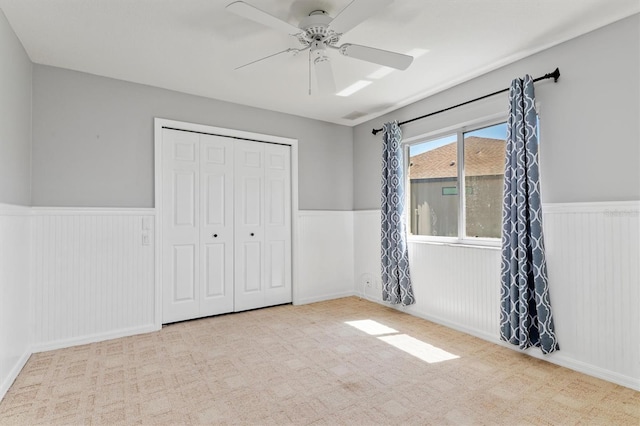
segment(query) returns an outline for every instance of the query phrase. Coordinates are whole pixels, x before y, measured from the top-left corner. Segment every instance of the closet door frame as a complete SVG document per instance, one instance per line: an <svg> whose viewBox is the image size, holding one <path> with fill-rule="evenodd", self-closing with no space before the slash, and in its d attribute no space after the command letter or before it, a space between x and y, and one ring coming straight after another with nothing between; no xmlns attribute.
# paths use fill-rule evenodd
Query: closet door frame
<svg viewBox="0 0 640 426"><path fill-rule="evenodd" d="M291 146L291 249L292 297L293 303L297 305L297 288L298 278L297 245L298 237L297 233L298 207L298 143L297 139L224 128L192 123L160 118L154 118L154 195L155 217L155 307L154 324L157 329L162 328L162 303L163 291L162 274L163 222L163 183L162 130L166 128L247 140L266 143L273 143Z"/></svg>

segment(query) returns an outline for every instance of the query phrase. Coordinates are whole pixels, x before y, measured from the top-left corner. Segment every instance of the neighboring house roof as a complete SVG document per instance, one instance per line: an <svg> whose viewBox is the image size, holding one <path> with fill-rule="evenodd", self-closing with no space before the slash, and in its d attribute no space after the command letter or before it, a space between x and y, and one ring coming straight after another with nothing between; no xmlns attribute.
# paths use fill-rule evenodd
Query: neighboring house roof
<svg viewBox="0 0 640 426"><path fill-rule="evenodd" d="M465 141L465 176L500 175L504 173L505 150L505 140L476 137L467 137ZM457 144L454 142L417 155L410 158L411 164L409 170L410 179L448 178L457 176Z"/></svg>

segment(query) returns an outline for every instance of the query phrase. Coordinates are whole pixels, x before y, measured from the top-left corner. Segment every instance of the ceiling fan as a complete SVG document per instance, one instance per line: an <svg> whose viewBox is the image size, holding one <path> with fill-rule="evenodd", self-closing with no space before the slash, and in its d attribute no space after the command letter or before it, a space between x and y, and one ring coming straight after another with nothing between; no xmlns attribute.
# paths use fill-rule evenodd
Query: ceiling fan
<svg viewBox="0 0 640 426"><path fill-rule="evenodd" d="M226 6L227 10L237 15L296 37L302 48L289 48L238 67L237 69L250 65L283 53L298 54L305 51L309 51L309 63L313 62L318 89L323 94L335 93L335 83L328 50L337 50L342 55L401 70L407 69L413 60L412 56L366 46L348 43L338 45L342 35L374 14L381 8L391 4L394 0L353 0L334 18L330 17L324 10L314 10L306 17L301 20L297 27L255 7L243 1L236 1Z"/></svg>

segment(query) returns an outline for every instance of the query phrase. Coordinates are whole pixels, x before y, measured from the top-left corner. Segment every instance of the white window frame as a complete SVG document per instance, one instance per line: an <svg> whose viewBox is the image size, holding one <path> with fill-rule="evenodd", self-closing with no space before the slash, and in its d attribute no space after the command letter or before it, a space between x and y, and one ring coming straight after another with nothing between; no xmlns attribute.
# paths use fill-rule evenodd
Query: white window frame
<svg viewBox="0 0 640 426"><path fill-rule="evenodd" d="M457 168L458 176L457 180L458 194L458 237L452 237L417 235L407 234L408 242L424 242L457 245L494 247L500 247L502 238L492 238L470 237L466 236L466 197L464 167L464 133L471 132L483 128L507 122L508 118L508 113L499 113L479 118L431 132L408 138L402 142L403 148L403 156L405 171L405 211L410 212L410 188L409 169L410 159L409 150L411 146L422 144L445 137L455 135L457 136ZM411 215L407 213L405 219L407 226L407 230L411 230Z"/></svg>

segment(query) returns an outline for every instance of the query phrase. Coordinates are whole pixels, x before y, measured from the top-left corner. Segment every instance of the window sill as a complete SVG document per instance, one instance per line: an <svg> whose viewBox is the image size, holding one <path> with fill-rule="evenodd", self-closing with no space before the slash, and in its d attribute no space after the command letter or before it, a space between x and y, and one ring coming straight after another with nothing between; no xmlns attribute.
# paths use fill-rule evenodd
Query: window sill
<svg viewBox="0 0 640 426"><path fill-rule="evenodd" d="M406 239L408 243L412 243L436 245L445 246L467 248L498 250L501 250L501 241L497 239L468 239L446 238L438 239L434 238L414 237L410 236Z"/></svg>

